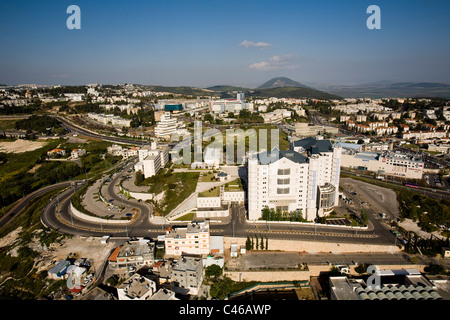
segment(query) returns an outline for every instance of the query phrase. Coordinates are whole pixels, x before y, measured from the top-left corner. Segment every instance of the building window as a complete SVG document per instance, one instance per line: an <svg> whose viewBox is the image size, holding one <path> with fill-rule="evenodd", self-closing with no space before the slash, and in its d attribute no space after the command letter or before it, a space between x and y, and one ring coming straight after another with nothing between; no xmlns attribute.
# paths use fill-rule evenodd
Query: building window
<svg viewBox="0 0 450 320"><path fill-rule="evenodd" d="M290 184L290 178L278 178L277 181L277 183L281 185L285 185Z"/></svg>
<svg viewBox="0 0 450 320"><path fill-rule="evenodd" d="M291 189L287 188L277 188L277 194L289 194L289 190Z"/></svg>
<svg viewBox="0 0 450 320"><path fill-rule="evenodd" d="M286 168L288 169L278 169L278 175L289 175L290 173L290 168Z"/></svg>

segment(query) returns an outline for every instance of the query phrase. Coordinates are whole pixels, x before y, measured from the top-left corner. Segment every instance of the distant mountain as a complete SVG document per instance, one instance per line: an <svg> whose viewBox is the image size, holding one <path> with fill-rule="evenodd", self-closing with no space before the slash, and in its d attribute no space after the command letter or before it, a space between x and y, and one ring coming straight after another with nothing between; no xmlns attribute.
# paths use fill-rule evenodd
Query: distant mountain
<svg viewBox="0 0 450 320"><path fill-rule="evenodd" d="M275 77L277 78L273 78L266 82L262 85L257 88L258 89L278 88L279 87L298 87L309 88L309 87L303 84L288 78L284 77Z"/></svg>
<svg viewBox="0 0 450 320"><path fill-rule="evenodd" d="M209 90L217 92L232 92L236 91L243 92L250 90L247 88L239 87L235 86L225 85L219 85L215 86L206 88L206 90Z"/></svg>
<svg viewBox="0 0 450 320"><path fill-rule="evenodd" d="M183 86L174 87L158 86L151 86L153 85L147 86L151 91L167 92L176 94L180 94L188 96L219 96L216 92L209 90L199 88Z"/></svg>
<svg viewBox="0 0 450 320"><path fill-rule="evenodd" d="M394 98L409 97L427 97L450 98L450 84L442 83L436 83L424 82L420 83L408 82L397 82L379 81L379 82L356 85L316 85L319 89L330 91L346 98L385 98L390 97Z"/></svg>
<svg viewBox="0 0 450 320"><path fill-rule="evenodd" d="M250 96L266 98L270 97L283 98L308 99L339 100L343 99L340 96L326 92L310 88L300 87L274 87L276 88L258 89L252 90L247 93Z"/></svg>

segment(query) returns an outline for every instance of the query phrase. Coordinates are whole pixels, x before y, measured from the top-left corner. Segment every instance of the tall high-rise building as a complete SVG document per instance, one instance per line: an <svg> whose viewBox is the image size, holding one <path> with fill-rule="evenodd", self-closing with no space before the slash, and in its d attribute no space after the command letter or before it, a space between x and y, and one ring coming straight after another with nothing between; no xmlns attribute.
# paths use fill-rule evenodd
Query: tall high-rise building
<svg viewBox="0 0 450 320"><path fill-rule="evenodd" d="M276 148L272 150L250 155L248 161L248 202L249 220L258 220L262 215L262 211L265 207L286 213L290 213L301 209L302 217L311 221L332 211L333 207L338 204L338 198L341 148L332 146L330 140L317 140L313 138L308 138L291 142L290 151L280 151Z"/></svg>

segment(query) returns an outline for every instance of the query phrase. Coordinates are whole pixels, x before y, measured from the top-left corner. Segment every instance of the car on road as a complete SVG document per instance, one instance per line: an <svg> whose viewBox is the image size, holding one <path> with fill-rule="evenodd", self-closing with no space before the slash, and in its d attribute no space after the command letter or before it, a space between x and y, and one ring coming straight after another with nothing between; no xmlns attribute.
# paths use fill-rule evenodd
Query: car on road
<svg viewBox="0 0 450 320"><path fill-rule="evenodd" d="M127 217L131 217L133 215L131 213L127 213L126 215Z"/></svg>

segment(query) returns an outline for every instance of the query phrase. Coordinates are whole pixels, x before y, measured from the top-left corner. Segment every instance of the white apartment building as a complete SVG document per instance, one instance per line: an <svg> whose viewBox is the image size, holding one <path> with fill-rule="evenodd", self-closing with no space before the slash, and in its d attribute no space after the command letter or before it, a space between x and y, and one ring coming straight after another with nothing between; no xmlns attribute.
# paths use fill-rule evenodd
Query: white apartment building
<svg viewBox="0 0 450 320"><path fill-rule="evenodd" d="M106 114L88 113L88 117L100 123L107 125L118 126L123 127L121 126L130 127L131 121L132 120L122 118L118 116L115 116L110 114Z"/></svg>
<svg viewBox="0 0 450 320"><path fill-rule="evenodd" d="M71 152L71 158L73 159L77 159L84 155L85 153L86 155L86 150L84 149L73 149Z"/></svg>
<svg viewBox="0 0 450 320"><path fill-rule="evenodd" d="M206 255L210 253L210 235L209 220L194 222L190 222L186 227L170 227L166 230L165 241L165 254L170 255L179 256L184 253L191 254L197 254Z"/></svg>
<svg viewBox="0 0 450 320"><path fill-rule="evenodd" d="M121 300L129 300L134 301L145 300L149 300L156 291L156 283L148 278L138 275L140 274L135 274L123 282L117 289L118 299Z"/></svg>
<svg viewBox="0 0 450 320"><path fill-rule="evenodd" d="M152 142L151 145L146 145L140 148L137 152L139 160L134 167L135 171L141 171L144 175L145 179L146 178L153 176L157 174L161 168L164 168L169 161L169 147L166 145L158 145L157 142Z"/></svg>
<svg viewBox="0 0 450 320"><path fill-rule="evenodd" d="M177 120L176 118L172 118L170 112L164 112L161 116L160 120L157 124L154 129L155 136L159 138L162 138L167 139L171 137L173 133L178 132L176 133L180 133L178 129L184 129L184 124L178 121Z"/></svg>
<svg viewBox="0 0 450 320"><path fill-rule="evenodd" d="M107 152L112 155L115 156L122 156L123 159L126 159L133 156L137 156L137 148L132 148L126 149L128 148L123 148L119 145L115 144L111 145L113 146L107 147Z"/></svg>
<svg viewBox="0 0 450 320"><path fill-rule="evenodd" d="M262 114L260 115L263 117L264 121L264 123L280 123L283 119L287 118L291 118L292 114L292 111L285 109L277 109L273 111L268 113Z"/></svg>
<svg viewBox="0 0 450 320"><path fill-rule="evenodd" d="M241 111L242 110L248 110L252 112L254 107L253 103L246 103L242 100L232 99L222 99L218 100L212 101L210 103L210 108L211 112L216 113L221 113L230 112L237 113Z"/></svg>
<svg viewBox="0 0 450 320"><path fill-rule="evenodd" d="M314 125L307 123L303 123L299 122L301 123L295 123L295 130L294 135L298 137L309 137L316 136L325 132L327 132L333 134L337 134L340 130L336 127L318 125Z"/></svg>
<svg viewBox="0 0 450 320"><path fill-rule="evenodd" d="M314 220L317 216L321 216L331 211L338 201L341 148L338 146L333 148L329 140L317 140L313 138L306 138L291 143L291 151L280 151L276 148L271 151L250 155L248 161L248 198L249 220L258 220L262 215L262 210L266 207L281 211L286 213L301 210L303 217L309 220Z"/></svg>
<svg viewBox="0 0 450 320"><path fill-rule="evenodd" d="M448 132L444 130L438 130L434 131L415 131L403 132L402 137L402 139L417 139L422 140L436 138L444 138L448 136Z"/></svg>

